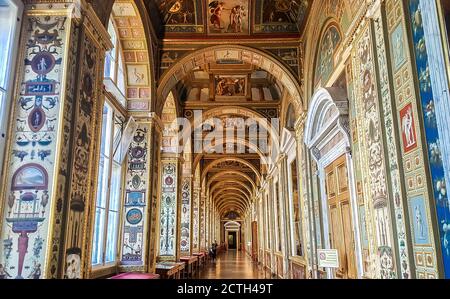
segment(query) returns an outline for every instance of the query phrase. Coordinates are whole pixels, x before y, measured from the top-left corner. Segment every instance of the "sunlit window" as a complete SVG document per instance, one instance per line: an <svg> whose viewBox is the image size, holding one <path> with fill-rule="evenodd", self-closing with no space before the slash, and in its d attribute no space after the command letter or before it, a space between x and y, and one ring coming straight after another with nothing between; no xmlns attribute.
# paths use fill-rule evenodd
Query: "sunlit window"
<svg viewBox="0 0 450 299"><path fill-rule="evenodd" d="M120 41L117 37L116 27L111 19L108 26L108 32L110 36L113 47L106 55L104 72L105 82L106 89L115 96L116 100L123 106L125 106L125 79L123 57L121 49Z"/></svg>
<svg viewBox="0 0 450 299"><path fill-rule="evenodd" d="M14 73L13 69L14 63L13 55L17 53L11 49L15 48L16 42L18 35L18 29L20 22L19 15L21 11L20 0L0 0L0 164L1 166L6 135L6 125L9 106L10 102L7 100L11 98L12 89L11 84Z"/></svg>
<svg viewBox="0 0 450 299"><path fill-rule="evenodd" d="M92 261L92 265L104 265L116 262L119 220L122 174L122 168L117 155L114 155L118 147L124 126L123 118L107 101L104 106L103 112L101 144L97 188L97 194L93 242Z"/></svg>

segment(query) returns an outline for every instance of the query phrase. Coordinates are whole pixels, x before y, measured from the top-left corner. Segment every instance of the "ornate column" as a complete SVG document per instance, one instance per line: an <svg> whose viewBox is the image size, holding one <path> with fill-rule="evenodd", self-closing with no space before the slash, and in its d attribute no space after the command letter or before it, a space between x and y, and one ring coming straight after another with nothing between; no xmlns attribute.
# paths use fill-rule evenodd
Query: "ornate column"
<svg viewBox="0 0 450 299"><path fill-rule="evenodd" d="M191 235L192 237L192 248L193 252L198 252L200 249L200 242L199 233L200 227L199 223L200 199L201 189L200 184L199 171L196 171L195 173L192 202L192 227L191 225L192 231Z"/></svg>
<svg viewBox="0 0 450 299"><path fill-rule="evenodd" d="M199 218L199 226L200 226L199 230L200 250L204 250L208 247L205 246L206 242L205 227L205 212L206 194L205 190L206 186L203 180L202 185L200 197Z"/></svg>
<svg viewBox="0 0 450 299"><path fill-rule="evenodd" d="M281 217L282 228L281 229L281 240L283 259L283 278L290 278L289 263L289 259L291 250L289 225L288 222L290 218L289 207L289 199L290 199L288 187L289 185L288 181L287 166L287 158L286 154L281 154L278 158L277 163L279 171L279 182L281 194L280 195L281 209L279 217Z"/></svg>
<svg viewBox="0 0 450 299"><path fill-rule="evenodd" d="M155 156L155 151L159 151L159 140L161 124L159 118L154 113L150 113L146 116L142 115L134 115L135 119L138 125L127 154L126 173L121 237L120 240L120 271L126 271L153 272L155 265L155 245L156 241L155 237L157 230L156 216L158 213L154 182L158 177L158 171L150 166L158 162L158 156Z"/></svg>
<svg viewBox="0 0 450 299"><path fill-rule="evenodd" d="M412 273L410 269L414 262L413 258L410 254L412 247L411 241L406 232L409 230L409 226L406 222L405 213L407 210L406 201L405 182L399 168L400 163L400 141L401 137L395 129L395 110L392 104L393 95L392 90L393 83L392 79L387 56L388 51L385 35L388 31L386 27L386 15L382 12L386 9L385 4L380 1L376 1L372 7L370 17L374 19L376 49L378 62L378 70L380 90L380 97L382 109L381 117L384 122L383 131L383 136L385 140L386 162L389 166L387 173L387 179L389 183L387 187L389 191L391 200L390 204L395 216L395 230L398 261L397 268L401 278L411 278Z"/></svg>
<svg viewBox="0 0 450 299"><path fill-rule="evenodd" d="M304 138L305 124L307 117L307 113L303 112L300 116L295 125L295 135L297 146L297 153L298 164L300 167L298 175L300 183L299 184L299 198L301 203L302 213L302 238L305 246L305 250L304 254L307 255L305 258L307 272L306 275L307 278L318 278L317 273L318 269L317 262L317 246L315 230L314 215L314 211L316 208L313 201L313 196L309 187L310 177L307 166L308 162L308 152L304 143Z"/></svg>
<svg viewBox="0 0 450 299"><path fill-rule="evenodd" d="M192 227L192 195L193 183L192 158L192 154L190 149L190 144L186 144L183 155L184 159L182 169L182 176L180 193L181 203L181 216L180 247L180 251L182 256L189 256L192 251L192 238L191 234L192 230L191 225Z"/></svg>
<svg viewBox="0 0 450 299"><path fill-rule="evenodd" d="M273 206L274 200L273 191L274 193L273 183L273 179L272 175L267 176L267 181L268 203L267 212L269 232L270 252L271 257L270 260L271 265L270 266L272 273L276 271L275 266L276 266L275 259L275 250L276 244L274 234L275 234L274 227L274 223L276 215L274 215L274 211Z"/></svg>
<svg viewBox="0 0 450 299"><path fill-rule="evenodd" d="M181 181L180 177L181 159L177 154L163 153L161 159L161 181L160 204L160 218L159 231L160 235L159 242L159 252L158 259L168 261L177 261L180 255L180 229L179 229L181 221L180 217L181 203L179 199L179 189Z"/></svg>
<svg viewBox="0 0 450 299"><path fill-rule="evenodd" d="M95 203L95 184L99 145L100 119L103 102L102 94L103 66L105 51L111 47L108 34L89 5L84 1L66 1L60 4L53 1L27 1L24 12L17 77L18 82L13 110L15 122L10 124L3 183L0 194L5 194L1 201L7 203L1 211L3 250L1 262L13 278L84 278L90 265L90 221Z"/></svg>

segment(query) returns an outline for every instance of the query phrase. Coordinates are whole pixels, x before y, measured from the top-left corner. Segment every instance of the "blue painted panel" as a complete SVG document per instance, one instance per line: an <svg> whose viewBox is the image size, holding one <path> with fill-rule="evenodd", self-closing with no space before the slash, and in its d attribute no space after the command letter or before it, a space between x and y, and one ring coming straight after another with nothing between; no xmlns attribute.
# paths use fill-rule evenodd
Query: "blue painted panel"
<svg viewBox="0 0 450 299"><path fill-rule="evenodd" d="M431 82L428 57L425 39L434 37L426 37L424 33L421 10L420 9L419 0L409 0L409 8L411 24L411 31L414 43L415 61L420 87L420 97L424 121L424 128L429 161L429 168L433 183L433 197L437 215L445 275L446 278L450 278L450 214L449 203L445 185L445 177L440 146L440 140L436 120L436 116L434 104L433 88Z"/></svg>

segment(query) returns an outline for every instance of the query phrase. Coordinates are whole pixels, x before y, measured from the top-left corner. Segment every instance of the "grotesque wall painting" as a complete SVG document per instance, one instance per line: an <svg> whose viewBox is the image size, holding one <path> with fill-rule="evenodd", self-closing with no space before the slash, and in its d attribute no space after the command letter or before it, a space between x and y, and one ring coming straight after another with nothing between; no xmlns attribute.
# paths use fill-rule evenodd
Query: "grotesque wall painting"
<svg viewBox="0 0 450 299"><path fill-rule="evenodd" d="M176 226L177 218L177 198L176 194L177 190L177 166L173 163L168 163L162 165L162 188L160 212L160 241L159 256L176 256L176 238L177 230Z"/></svg>
<svg viewBox="0 0 450 299"><path fill-rule="evenodd" d="M61 16L49 16L36 18L31 17L25 21L29 23L23 28L31 28L23 33L28 41L24 50L24 71L21 80L22 86L18 95L14 118L15 124L11 137L13 141L9 167L9 183L7 187L7 203L4 210L3 219L3 226L1 234L2 246L0 261L0 275L4 278L26 278L39 279L45 271L45 258L48 246L49 222L53 183L53 178L55 171L55 157L59 118L62 66L65 48L65 34L66 18Z"/></svg>
<svg viewBox="0 0 450 299"><path fill-rule="evenodd" d="M316 85L320 80L327 81L331 75L333 70L335 66L334 64L335 52L341 41L341 36L339 31L336 26L333 25L328 28L323 36L321 44L318 50L318 57L316 62L315 79L314 81Z"/></svg>
<svg viewBox="0 0 450 299"><path fill-rule="evenodd" d="M164 25L166 33L204 33L202 13L202 0L157 0L155 3L156 7L159 12L161 21Z"/></svg>
<svg viewBox="0 0 450 299"><path fill-rule="evenodd" d="M288 65L295 75L299 76L299 67L300 63L299 52L298 48L277 48L273 49L267 49L282 60L281 61Z"/></svg>
<svg viewBox="0 0 450 299"><path fill-rule="evenodd" d="M190 241L191 235L190 231L191 225L191 181L188 177L183 181L181 193L182 194L181 199L182 203L181 220L181 238L180 245L182 253L187 254L190 252L190 248L191 246Z"/></svg>
<svg viewBox="0 0 450 299"><path fill-rule="evenodd" d="M148 187L147 176L148 178L148 125L140 124L133 137L128 152L128 160L126 188L127 186L124 202L123 215L124 213L123 226L121 261L122 265L143 265L144 235L144 227L146 220L146 214Z"/></svg>
<svg viewBox="0 0 450 299"><path fill-rule="evenodd" d="M163 17L163 23L167 25L190 24L195 24L195 6L193 0L163 0L159 1L159 6L158 7Z"/></svg>
<svg viewBox="0 0 450 299"><path fill-rule="evenodd" d="M294 33L299 32L305 20L309 8L309 4L307 0L263 0L259 1L255 1L255 20L254 33L261 33L291 32Z"/></svg>
<svg viewBox="0 0 450 299"><path fill-rule="evenodd" d="M214 1L210 0L207 8L208 16L208 34L217 34L240 35L249 33L249 1L247 0Z"/></svg>

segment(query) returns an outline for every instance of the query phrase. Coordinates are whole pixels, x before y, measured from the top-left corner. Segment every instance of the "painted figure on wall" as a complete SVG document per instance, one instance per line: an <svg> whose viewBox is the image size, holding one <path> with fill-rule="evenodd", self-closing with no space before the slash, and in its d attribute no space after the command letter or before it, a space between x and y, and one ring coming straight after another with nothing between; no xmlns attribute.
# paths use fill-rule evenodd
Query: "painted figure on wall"
<svg viewBox="0 0 450 299"><path fill-rule="evenodd" d="M246 90L246 78L240 77L226 77L216 76L216 95L219 96L245 96Z"/></svg>
<svg viewBox="0 0 450 299"><path fill-rule="evenodd" d="M244 6L238 5L231 9L229 26L228 27L227 31L230 32L238 33L242 32L242 26L243 18L246 17L245 8Z"/></svg>
<svg viewBox="0 0 450 299"><path fill-rule="evenodd" d="M404 116L403 116L402 120L404 132L404 134L406 137L407 142L406 146L409 147L413 145L415 141L415 138L412 133L412 123L413 125L412 117L412 113L410 108Z"/></svg>
<svg viewBox="0 0 450 299"><path fill-rule="evenodd" d="M393 57L395 70L398 70L401 65L406 61L404 46L404 37L402 24L399 24L392 34L391 39L391 41L393 49Z"/></svg>
<svg viewBox="0 0 450 299"><path fill-rule="evenodd" d="M220 1L210 1L208 7L208 11L210 16L208 29L209 33L216 34L244 34L248 33L248 0L233 0L228 2Z"/></svg>
<svg viewBox="0 0 450 299"><path fill-rule="evenodd" d="M401 120L402 126L402 136L404 144L404 152L408 152L415 148L417 144L416 138L415 127L412 109L412 104L408 104L400 113Z"/></svg>
<svg viewBox="0 0 450 299"><path fill-rule="evenodd" d="M413 225L414 236L415 244L420 245L425 245L429 243L429 236L427 220L424 201L422 197L415 197L417 198L412 198L410 203L411 207L411 213Z"/></svg>
<svg viewBox="0 0 450 299"><path fill-rule="evenodd" d="M225 2L214 1L209 4L209 5L211 16L210 21L214 28L219 29L223 29L225 28L221 25L222 21L222 11L225 10L224 3Z"/></svg>

